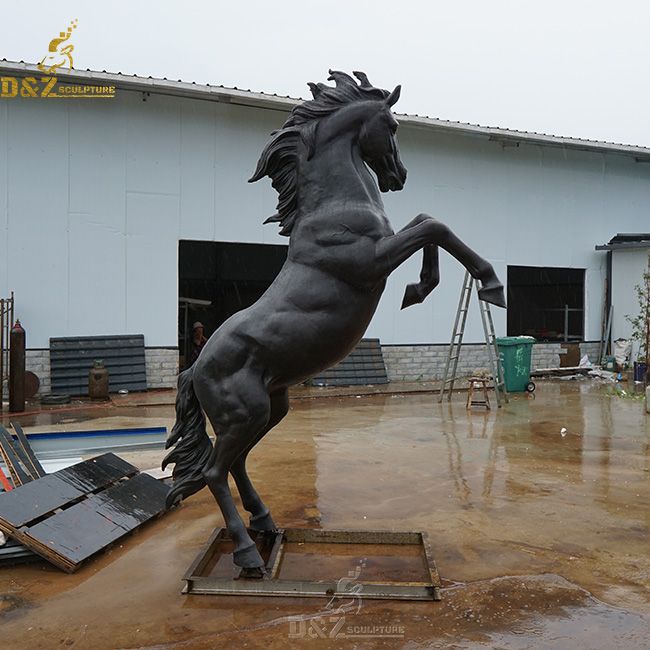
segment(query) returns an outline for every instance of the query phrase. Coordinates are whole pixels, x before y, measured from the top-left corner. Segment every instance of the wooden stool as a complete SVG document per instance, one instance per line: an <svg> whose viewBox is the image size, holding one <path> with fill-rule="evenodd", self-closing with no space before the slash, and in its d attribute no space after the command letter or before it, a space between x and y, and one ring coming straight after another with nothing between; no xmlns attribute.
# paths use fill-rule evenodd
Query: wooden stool
<svg viewBox="0 0 650 650"><path fill-rule="evenodd" d="M490 407L488 392L488 383L490 379L486 377L468 377L469 387L466 408L469 409L473 406L485 406L489 411ZM483 393L483 399L475 398L474 393L475 388L478 390L482 389Z"/></svg>

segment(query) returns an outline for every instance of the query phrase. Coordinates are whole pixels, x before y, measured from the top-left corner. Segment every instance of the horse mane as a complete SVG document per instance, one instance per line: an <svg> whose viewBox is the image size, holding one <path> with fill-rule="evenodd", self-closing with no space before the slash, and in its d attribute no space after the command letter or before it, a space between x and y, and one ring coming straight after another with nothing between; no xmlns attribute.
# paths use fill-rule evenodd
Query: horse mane
<svg viewBox="0 0 650 650"><path fill-rule="evenodd" d="M308 148L308 160L313 154L316 132L320 119L353 102L371 99L384 100L390 95L389 91L373 87L364 73L356 71L352 73L360 80L359 84L350 76L343 72L330 70L328 80L333 80L336 85L332 87L322 83L308 83L313 98L294 107L289 117L281 128L271 133L271 138L261 153L256 169L249 182L254 182L265 176L270 176L272 186L278 193L277 213L265 220L264 224L276 222L281 226L280 234L286 236L290 235L298 214L297 180L296 170L298 145L302 141Z"/></svg>

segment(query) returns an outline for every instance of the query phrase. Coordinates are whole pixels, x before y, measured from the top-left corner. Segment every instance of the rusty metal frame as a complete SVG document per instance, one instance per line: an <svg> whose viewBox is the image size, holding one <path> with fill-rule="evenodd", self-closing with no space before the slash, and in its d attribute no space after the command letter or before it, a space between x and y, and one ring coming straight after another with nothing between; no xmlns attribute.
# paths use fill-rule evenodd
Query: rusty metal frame
<svg viewBox="0 0 650 650"><path fill-rule="evenodd" d="M184 576L185 585L182 592L186 594L297 597L350 597L348 592L338 592L338 580L299 581L278 579L284 549L287 543L360 544L385 545L410 545L420 547L429 580L414 582L385 581L381 582L357 580L362 589L361 594L364 599L420 600L440 601L440 579L426 533L422 532L360 531L308 529L289 528L267 533L258 533L255 539L258 549L270 550L266 566L266 575L262 578L244 578L241 571L234 579L212 577L201 575L208 565L219 552L219 546L230 539L226 528L217 528L212 534L207 543L196 557Z"/></svg>
<svg viewBox="0 0 650 650"><path fill-rule="evenodd" d="M10 331L14 323L14 294L12 290L10 298L0 298L0 410L2 410L3 389L5 380L8 380L9 370L9 339Z"/></svg>

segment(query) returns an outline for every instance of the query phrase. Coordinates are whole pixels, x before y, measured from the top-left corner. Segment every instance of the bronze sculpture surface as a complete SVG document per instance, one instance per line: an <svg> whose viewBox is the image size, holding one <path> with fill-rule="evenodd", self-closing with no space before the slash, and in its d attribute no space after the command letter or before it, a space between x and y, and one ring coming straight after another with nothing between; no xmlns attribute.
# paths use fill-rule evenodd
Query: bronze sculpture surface
<svg viewBox="0 0 650 650"><path fill-rule="evenodd" d="M217 501L234 544L234 562L241 567L262 572L263 562L235 505L228 483L228 473L232 474L246 510L251 514L249 529L266 531L277 528L268 510L246 474L246 457L255 444L288 413L288 387L311 377L345 357L361 339L375 311L390 273L418 250L424 249L420 282L406 286L402 308L421 302L439 283L438 246L446 250L482 282L481 299L505 307L503 288L490 264L457 238L446 225L422 213L395 234L386 218L380 192L402 190L407 176L396 143L398 123L390 110L400 96L400 86L391 92L373 87L363 72L354 73L359 82L343 72L329 71L335 86L309 84L314 98L295 107L281 129L275 131L263 151L251 182L268 175L279 196L278 212L264 223L277 222L290 241L287 261L274 281L257 303L233 315L211 336L194 365L179 375L175 425L166 445L173 448L162 464L175 463L168 505L208 485ZM214 445L207 435L204 410L218 436Z"/></svg>

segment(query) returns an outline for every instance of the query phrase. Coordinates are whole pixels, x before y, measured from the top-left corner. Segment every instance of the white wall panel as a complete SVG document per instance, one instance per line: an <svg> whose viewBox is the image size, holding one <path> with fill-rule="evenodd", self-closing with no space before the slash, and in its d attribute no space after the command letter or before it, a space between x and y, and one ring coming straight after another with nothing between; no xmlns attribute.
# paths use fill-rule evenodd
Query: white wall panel
<svg viewBox="0 0 650 650"><path fill-rule="evenodd" d="M234 241L268 243L288 243L287 239L277 235L277 225L262 226L263 221L275 212L277 194L272 190L268 177L253 184L248 182L256 167L259 156L273 129L279 128L287 117L285 113L219 103L216 114L215 173L215 218L214 239L220 241Z"/></svg>
<svg viewBox="0 0 650 650"><path fill-rule="evenodd" d="M635 286L641 284L643 275L648 263L648 249L614 250L612 258L612 300L613 308L612 331L612 340L619 338L631 338L632 326L626 319L626 315L633 317L637 316L640 310L638 300L636 295ZM635 344L635 353L639 345Z"/></svg>
<svg viewBox="0 0 650 650"><path fill-rule="evenodd" d="M164 96L151 95L144 102L139 93L122 93L127 123L126 163L127 167L127 190L165 194L178 194L180 190L180 121L181 101Z"/></svg>
<svg viewBox="0 0 650 650"><path fill-rule="evenodd" d="M123 103L110 101L94 101L90 107L86 102L72 101L67 104L69 112L70 145L69 212L92 215L96 221L124 234L126 211L125 195L126 189L126 170L127 114Z"/></svg>
<svg viewBox="0 0 650 650"><path fill-rule="evenodd" d="M168 346L177 344L178 252L178 220L179 208L177 196L159 194L127 193L126 275L126 333L144 333L146 346Z"/></svg>
<svg viewBox="0 0 650 650"><path fill-rule="evenodd" d="M15 290L16 298L15 314L26 328L28 347L48 347L50 336L59 336L67 331L68 251L68 131L67 110L64 102L8 99L8 154L9 158L8 181L9 244L8 257L8 285Z"/></svg>
<svg viewBox="0 0 650 650"><path fill-rule="evenodd" d="M248 184L269 133L284 122L286 112L152 95L143 102L141 93L119 91L115 100L50 102L0 100L0 293L16 288L17 312L26 322L30 347L47 347L50 336L144 332L147 345L176 346L177 254L179 238L287 244L274 225L262 226L263 219L274 213L277 197L268 179ZM448 223L461 238L492 262L505 283L507 264L586 268L586 338L599 338L606 256L593 250L619 232L647 232L650 200L650 166L634 163L633 158L526 145L506 146L483 137L462 137L425 129L400 128L401 155L409 173L404 191L385 195L386 213L397 230L422 211ZM387 289L368 332L386 343L448 342L464 271L457 261L441 251L441 284L423 305L399 311L405 285L418 280L422 253L417 253L388 279ZM481 325L476 308L470 318L466 341L482 340ZM493 310L498 333L505 333L505 311Z"/></svg>
<svg viewBox="0 0 650 650"><path fill-rule="evenodd" d="M180 234L182 239L209 240L213 239L214 231L215 198L215 141L216 135L215 104L208 102L199 102L187 100L181 103L180 201Z"/></svg>
<svg viewBox="0 0 650 650"><path fill-rule="evenodd" d="M126 289L127 285L126 270L126 235L122 230L109 227L105 222L99 221L95 215L72 213L69 220L69 254L68 321L66 336L108 335L118 333L127 333L126 322Z"/></svg>

